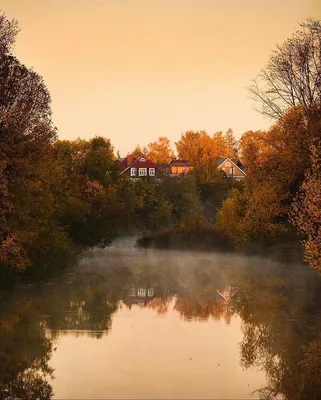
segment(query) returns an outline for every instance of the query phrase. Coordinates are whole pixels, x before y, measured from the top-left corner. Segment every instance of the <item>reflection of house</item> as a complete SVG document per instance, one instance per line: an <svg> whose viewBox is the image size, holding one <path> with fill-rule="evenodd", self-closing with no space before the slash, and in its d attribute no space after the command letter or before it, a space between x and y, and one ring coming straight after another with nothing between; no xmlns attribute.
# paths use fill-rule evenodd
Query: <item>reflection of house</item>
<svg viewBox="0 0 321 400"><path fill-rule="evenodd" d="M142 287L140 288L131 288L124 301L124 302L130 309L133 304L141 305L142 306L146 306L148 302L150 302L155 297L154 288L146 288Z"/></svg>
<svg viewBox="0 0 321 400"><path fill-rule="evenodd" d="M149 177L153 178L158 177L162 174L160 166L147 157L143 155L134 158L131 154L126 157L118 160L118 167L120 175L124 174L128 176L132 179L137 179Z"/></svg>
<svg viewBox="0 0 321 400"><path fill-rule="evenodd" d="M226 176L233 179L238 180L242 180L246 175L244 171L236 164L229 158L219 158L218 161L218 168L225 172Z"/></svg>
<svg viewBox="0 0 321 400"><path fill-rule="evenodd" d="M192 168L189 161L187 160L172 160L168 165L166 169L168 174L171 176L185 176L189 173Z"/></svg>
<svg viewBox="0 0 321 400"><path fill-rule="evenodd" d="M217 290L217 298L220 300L229 301L232 296L232 293L231 286L227 286L222 290Z"/></svg>

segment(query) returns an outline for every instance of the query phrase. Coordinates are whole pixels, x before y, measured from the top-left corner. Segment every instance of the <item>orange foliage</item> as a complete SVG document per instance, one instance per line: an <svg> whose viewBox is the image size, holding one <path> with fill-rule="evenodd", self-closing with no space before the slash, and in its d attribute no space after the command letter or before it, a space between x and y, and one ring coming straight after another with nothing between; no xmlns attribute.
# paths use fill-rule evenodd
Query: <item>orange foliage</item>
<svg viewBox="0 0 321 400"><path fill-rule="evenodd" d="M148 144L147 149L147 156L152 159L153 162L160 164L167 164L173 159L175 158L174 153L171 148L170 141L168 138L164 137L159 137L157 141Z"/></svg>
<svg viewBox="0 0 321 400"><path fill-rule="evenodd" d="M318 270L321 274L321 143L320 143L311 147L312 168L306 174L305 179L299 192L294 201L290 214L292 222L296 225L301 233L305 235L306 239L304 242L306 260L312 268Z"/></svg>
<svg viewBox="0 0 321 400"><path fill-rule="evenodd" d="M178 311L183 318L188 321L193 320L207 321L211 317L217 321L224 317L227 323L230 323L231 314L227 303L221 300L216 299L212 299L202 300L195 297L191 295L185 295L187 296L178 297L175 304L174 309Z"/></svg>

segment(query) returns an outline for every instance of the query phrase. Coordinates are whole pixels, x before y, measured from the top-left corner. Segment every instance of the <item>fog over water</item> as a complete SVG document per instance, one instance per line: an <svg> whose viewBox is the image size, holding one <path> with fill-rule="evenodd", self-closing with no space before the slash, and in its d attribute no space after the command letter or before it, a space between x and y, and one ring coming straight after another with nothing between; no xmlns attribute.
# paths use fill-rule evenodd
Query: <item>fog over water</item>
<svg viewBox="0 0 321 400"><path fill-rule="evenodd" d="M144 249L135 248L135 239L123 239L104 249L94 249L85 253L77 265L69 269L63 277L38 286L17 288L0 307L0 344L0 365L5 365L5 374L0 374L0 390L12 393L30 393L41 390L43 398L257 398L268 396L282 398L318 398L320 391L321 340L319 335L321 323L320 281L316 274L300 262L282 257L282 262L262 257L225 253L214 253Z"/></svg>

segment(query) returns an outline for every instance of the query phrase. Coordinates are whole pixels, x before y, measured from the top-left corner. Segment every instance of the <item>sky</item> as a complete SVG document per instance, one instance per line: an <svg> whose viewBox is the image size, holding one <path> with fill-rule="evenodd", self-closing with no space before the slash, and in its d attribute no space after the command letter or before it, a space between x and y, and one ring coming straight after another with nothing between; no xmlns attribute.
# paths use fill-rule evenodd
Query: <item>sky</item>
<svg viewBox="0 0 321 400"><path fill-rule="evenodd" d="M205 130L210 134L232 128L237 139L247 130L267 129L273 122L258 113L247 89L251 81L266 64L277 43L283 43L298 27L298 23L309 17L321 19L321 0L0 0L0 9L10 18L18 19L21 30L16 41L15 53L21 62L32 68L44 78L52 97L53 122L58 129L59 139L91 138L97 135L109 138L114 146L124 156L139 144L143 146L155 140L160 136L167 136L174 144L186 130Z"/></svg>

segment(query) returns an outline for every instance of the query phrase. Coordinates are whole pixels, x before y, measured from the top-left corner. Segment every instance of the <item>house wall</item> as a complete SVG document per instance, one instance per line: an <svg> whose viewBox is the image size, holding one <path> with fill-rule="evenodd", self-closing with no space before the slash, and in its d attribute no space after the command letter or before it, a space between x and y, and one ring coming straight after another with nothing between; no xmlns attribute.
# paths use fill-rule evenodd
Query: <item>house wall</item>
<svg viewBox="0 0 321 400"><path fill-rule="evenodd" d="M160 171L156 168L155 169L155 175L150 175L149 168L147 168L147 175L145 176L139 176L139 168L137 168L137 172L136 176L132 176L131 173L131 168L129 168L123 173L127 176L131 178L152 178L152 179L156 177L158 178L159 177L162 175Z"/></svg>
<svg viewBox="0 0 321 400"><path fill-rule="evenodd" d="M183 174L188 172L188 167L184 166L171 166L170 169L170 173L173 175L178 175Z"/></svg>
<svg viewBox="0 0 321 400"><path fill-rule="evenodd" d="M188 174L192 168L191 166L181 166L171 165L169 171L170 174L173 175L179 175Z"/></svg>
<svg viewBox="0 0 321 400"><path fill-rule="evenodd" d="M232 177L232 173L231 168L233 168L233 177L238 178L243 178L244 176L243 172L236 166L233 164L228 160L227 160L223 162L223 163L220 167L226 174L228 177Z"/></svg>

